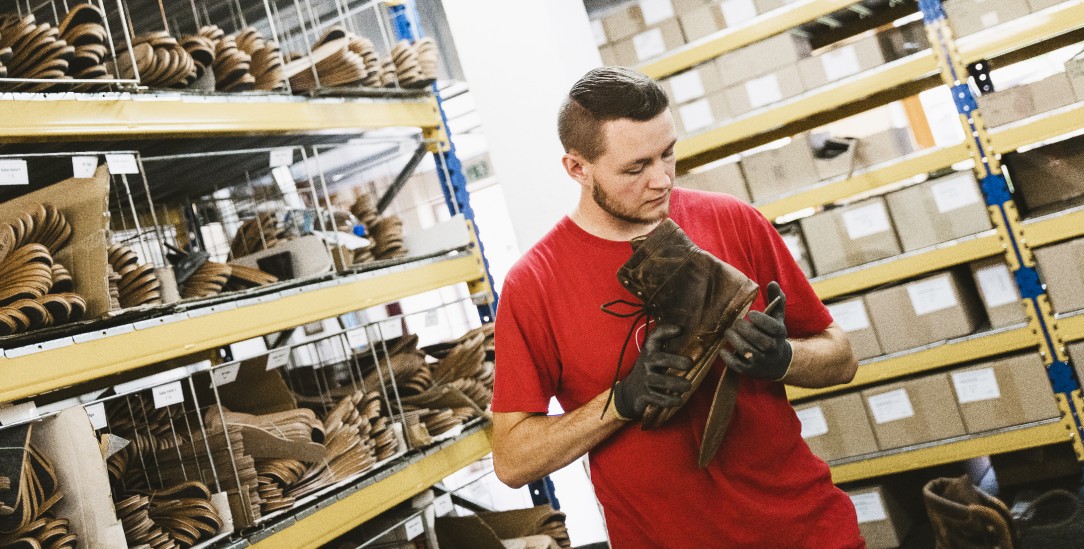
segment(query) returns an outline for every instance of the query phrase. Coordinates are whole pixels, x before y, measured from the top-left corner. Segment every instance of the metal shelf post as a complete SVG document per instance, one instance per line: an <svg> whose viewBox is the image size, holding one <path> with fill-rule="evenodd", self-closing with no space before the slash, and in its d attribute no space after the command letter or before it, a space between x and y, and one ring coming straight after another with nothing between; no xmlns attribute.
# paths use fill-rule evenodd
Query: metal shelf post
<svg viewBox="0 0 1084 549"><path fill-rule="evenodd" d="M1057 335L1055 319L1051 312L1048 298L1035 266L1035 260L1023 237L1023 228L1005 176L1002 171L1000 161L990 143L989 135L969 83L969 71L956 46L955 39L940 0L920 0L919 5L934 54L941 68L942 79L951 91L968 143L968 149L974 161L975 171L993 221L1003 239L1006 250L1006 257L1035 330L1056 398L1067 401L1070 413L1062 420L1077 434L1072 440L1079 459L1084 460L1084 447L1081 443L1084 427L1081 421L1081 410L1070 396L1082 386L1064 355L1063 344Z"/></svg>

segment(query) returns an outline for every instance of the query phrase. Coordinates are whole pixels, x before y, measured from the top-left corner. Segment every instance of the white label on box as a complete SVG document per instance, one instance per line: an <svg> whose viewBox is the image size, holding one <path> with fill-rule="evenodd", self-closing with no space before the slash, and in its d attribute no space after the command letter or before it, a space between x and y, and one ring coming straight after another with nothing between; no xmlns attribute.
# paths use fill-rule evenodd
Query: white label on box
<svg viewBox="0 0 1084 549"><path fill-rule="evenodd" d="M93 177L96 171L98 160L96 156L72 156L73 173L73 177L83 179Z"/></svg>
<svg viewBox="0 0 1084 549"><path fill-rule="evenodd" d="M674 17L674 10L670 0L641 0L640 4L640 8L646 25L653 25Z"/></svg>
<svg viewBox="0 0 1084 549"><path fill-rule="evenodd" d="M937 205L938 211L942 214L968 206L980 203L981 200L975 183L969 176L964 176L931 185L931 192Z"/></svg>
<svg viewBox="0 0 1084 549"><path fill-rule="evenodd" d="M656 28L636 35L633 39L634 46L638 59L642 61L652 58L665 53L666 49L665 41L661 29Z"/></svg>
<svg viewBox="0 0 1084 549"><path fill-rule="evenodd" d="M829 430L822 408L818 405L810 408L804 409L796 412L798 418L801 424L801 435L803 439L806 439L827 434Z"/></svg>
<svg viewBox="0 0 1084 549"><path fill-rule="evenodd" d="M601 19L596 19L591 21L591 26L596 46L600 46L605 45L608 41Z"/></svg>
<svg viewBox="0 0 1084 549"><path fill-rule="evenodd" d="M770 74L765 76L747 81L745 86L750 104L752 108L757 108L783 100L783 95L778 78L776 74Z"/></svg>
<svg viewBox="0 0 1084 549"><path fill-rule="evenodd" d="M1020 300L1020 295L1007 266L1008 265L1000 264L976 270L976 276L985 302L988 307L995 307L1015 302Z"/></svg>
<svg viewBox="0 0 1084 549"><path fill-rule="evenodd" d="M704 96L705 92L701 78L698 70L690 70L672 77L669 81L673 94L673 99L675 103L680 104Z"/></svg>
<svg viewBox="0 0 1084 549"><path fill-rule="evenodd" d="M439 323L439 316L437 310L431 310L426 313L425 318L425 327L436 327Z"/></svg>
<svg viewBox="0 0 1084 549"><path fill-rule="evenodd" d="M881 233L891 231L891 225L884 204L880 202L871 204L842 213L844 224L850 239L855 240Z"/></svg>
<svg viewBox="0 0 1084 549"><path fill-rule="evenodd" d="M181 381L175 381L164 385L154 387L152 390L153 399L156 409L180 403L184 401L184 395Z"/></svg>
<svg viewBox="0 0 1084 549"><path fill-rule="evenodd" d="M721 9L728 27L733 27L755 18L757 14L756 7L753 0L724 0L721 4Z"/></svg>
<svg viewBox="0 0 1084 549"><path fill-rule="evenodd" d="M862 300L858 299L830 305L827 307L836 324L845 332L853 332L870 328L870 323L865 306Z"/></svg>
<svg viewBox="0 0 1084 549"><path fill-rule="evenodd" d="M826 77L829 82L841 79L856 74L860 72L861 68L856 49L852 46L847 46L823 53L820 57Z"/></svg>
<svg viewBox="0 0 1084 549"><path fill-rule="evenodd" d="M949 275L944 275L929 280L913 283L907 286L907 291L913 308L916 315L920 316L957 306L958 302Z"/></svg>
<svg viewBox="0 0 1084 549"><path fill-rule="evenodd" d="M443 516L451 512L454 506L452 501L451 494L446 493L435 498L433 503L434 511L437 516Z"/></svg>
<svg viewBox="0 0 1084 549"><path fill-rule="evenodd" d="M30 421L38 417L36 405L32 400L28 402L0 407L0 425L7 425L15 423Z"/></svg>
<svg viewBox="0 0 1084 549"><path fill-rule="evenodd" d="M1001 396L995 373L993 368L983 368L977 370L952 373L952 379L957 395L959 403L963 404L980 401L997 399Z"/></svg>
<svg viewBox="0 0 1084 549"><path fill-rule="evenodd" d="M792 257L796 261L800 261L802 258L802 248L799 236L792 234L782 235L782 239Z"/></svg>
<svg viewBox="0 0 1084 549"><path fill-rule="evenodd" d="M424 524L421 516L417 516L406 522L405 529L407 540L412 540L423 533L424 533Z"/></svg>
<svg viewBox="0 0 1084 549"><path fill-rule="evenodd" d="M29 180L26 160L17 159L0 160L0 185L29 185Z"/></svg>
<svg viewBox="0 0 1084 549"><path fill-rule="evenodd" d="M682 126L686 132L691 132L711 126L715 122L709 101L705 98L679 107L679 115L682 121Z"/></svg>
<svg viewBox="0 0 1084 549"><path fill-rule="evenodd" d="M129 174L139 174L138 164L134 154L106 154L106 160L110 174L116 175Z"/></svg>
<svg viewBox="0 0 1084 549"><path fill-rule="evenodd" d="M283 147L272 149L270 153L270 167L273 168L281 166L288 166L293 163L294 151L292 147Z"/></svg>
<svg viewBox="0 0 1084 549"><path fill-rule="evenodd" d="M1000 20L998 13L995 11L991 11L985 13L980 16L980 21L984 29L985 28L989 28L999 24Z"/></svg>
<svg viewBox="0 0 1084 549"><path fill-rule="evenodd" d="M231 383L237 379L240 366L240 364L231 364L214 369L211 374L212 380L212 386L217 387Z"/></svg>
<svg viewBox="0 0 1084 549"><path fill-rule="evenodd" d="M886 520L887 517L883 502L878 492L863 493L865 494L849 495L856 510L857 520L859 524Z"/></svg>
<svg viewBox="0 0 1084 549"><path fill-rule="evenodd" d="M869 397L868 401L876 423L881 424L902 419L909 418L914 416L914 411L910 400L906 390L901 388L896 390Z"/></svg>
<svg viewBox="0 0 1084 549"><path fill-rule="evenodd" d="M267 363L266 370L271 370L279 368L285 365L289 362L290 352L291 348L287 347L273 349L269 354Z"/></svg>
<svg viewBox="0 0 1084 549"><path fill-rule="evenodd" d="M96 430L100 430L108 427L108 419L105 412L104 403L99 402L84 407L92 426Z"/></svg>

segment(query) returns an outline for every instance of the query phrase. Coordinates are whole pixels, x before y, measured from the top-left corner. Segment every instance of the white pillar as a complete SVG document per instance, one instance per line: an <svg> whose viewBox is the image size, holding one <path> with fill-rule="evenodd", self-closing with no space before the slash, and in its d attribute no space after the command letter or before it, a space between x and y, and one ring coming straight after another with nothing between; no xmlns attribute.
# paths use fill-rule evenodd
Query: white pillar
<svg viewBox="0 0 1084 549"><path fill-rule="evenodd" d="M602 65L582 0L444 0L443 5L466 80L474 97L496 175L500 181L521 251L525 251L539 239L563 216L571 212L578 198L579 186L566 175L559 161L563 151L557 136L556 122L558 109L572 84L590 69Z"/></svg>

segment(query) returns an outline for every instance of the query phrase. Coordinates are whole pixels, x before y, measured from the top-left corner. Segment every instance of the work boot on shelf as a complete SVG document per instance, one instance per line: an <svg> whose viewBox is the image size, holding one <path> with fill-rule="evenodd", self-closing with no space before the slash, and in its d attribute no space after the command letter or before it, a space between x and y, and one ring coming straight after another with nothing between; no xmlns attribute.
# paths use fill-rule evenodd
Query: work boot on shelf
<svg viewBox="0 0 1084 549"><path fill-rule="evenodd" d="M1009 510L1002 501L974 486L966 475L956 478L938 478L927 483L922 491L927 511L932 524L938 549L1015 549L1017 538Z"/></svg>
<svg viewBox="0 0 1084 549"><path fill-rule="evenodd" d="M1018 495L1011 511L1012 517L1020 538L1019 548L1024 549L1056 549L1078 547L1084 538L1084 505L1078 495L1066 490L1056 489L1041 494L1029 493Z"/></svg>

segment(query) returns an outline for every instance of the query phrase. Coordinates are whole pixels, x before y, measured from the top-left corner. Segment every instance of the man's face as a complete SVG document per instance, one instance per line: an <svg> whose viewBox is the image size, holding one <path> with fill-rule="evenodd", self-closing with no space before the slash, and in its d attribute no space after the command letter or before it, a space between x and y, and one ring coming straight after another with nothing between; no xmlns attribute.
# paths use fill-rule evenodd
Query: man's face
<svg viewBox="0 0 1084 549"><path fill-rule="evenodd" d="M618 220L634 224L649 224L665 218L669 212L670 191L676 176L675 131L670 111L666 110L653 119L641 122L628 119L620 119L604 123L602 129L606 152L587 166L586 175L595 203L604 211Z"/></svg>

